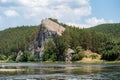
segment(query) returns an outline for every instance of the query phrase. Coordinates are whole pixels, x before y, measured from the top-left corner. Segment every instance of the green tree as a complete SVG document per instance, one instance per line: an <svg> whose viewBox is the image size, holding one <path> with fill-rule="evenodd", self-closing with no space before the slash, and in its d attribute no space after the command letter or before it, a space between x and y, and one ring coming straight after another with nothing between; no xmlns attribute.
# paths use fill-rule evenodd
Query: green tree
<svg viewBox="0 0 120 80"><path fill-rule="evenodd" d="M73 54L72 59L73 61L80 60L84 57L85 57L85 55L82 48L80 47L82 46L77 46L75 50L75 54Z"/></svg>
<svg viewBox="0 0 120 80"><path fill-rule="evenodd" d="M56 46L56 50L54 51L58 54L56 54L57 58L57 61L64 61L65 59L65 51L67 47L67 43L65 42L63 37L61 36L57 36L53 38L54 42Z"/></svg>
<svg viewBox="0 0 120 80"><path fill-rule="evenodd" d="M24 50L23 55L22 54L19 61L24 62L30 61L29 60L30 55L29 51L25 51Z"/></svg>
<svg viewBox="0 0 120 80"><path fill-rule="evenodd" d="M20 50L27 50L30 43L34 40L35 36L35 34L38 30L38 27L36 26L20 26L22 27L11 28L1 31L0 32L0 53L1 53L8 57L10 56L12 52L16 52L16 53Z"/></svg>
<svg viewBox="0 0 120 80"><path fill-rule="evenodd" d="M119 45L115 42L113 41L108 42L106 43L104 48L101 53L102 53L102 59L111 61L116 60L120 57L120 45Z"/></svg>
<svg viewBox="0 0 120 80"><path fill-rule="evenodd" d="M47 42L45 44L44 50L45 49L44 51L43 58L44 61L56 61L57 60L56 47L55 43L54 43L53 39L51 39L47 40Z"/></svg>

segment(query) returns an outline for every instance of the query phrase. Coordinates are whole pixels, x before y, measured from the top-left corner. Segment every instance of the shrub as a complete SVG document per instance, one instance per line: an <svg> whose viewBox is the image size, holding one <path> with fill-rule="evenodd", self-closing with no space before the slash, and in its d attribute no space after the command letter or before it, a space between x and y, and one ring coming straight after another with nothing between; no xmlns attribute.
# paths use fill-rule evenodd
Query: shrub
<svg viewBox="0 0 120 80"><path fill-rule="evenodd" d="M25 51L24 50L23 55L22 54L19 61L24 62L30 61L29 60L30 55L29 51Z"/></svg>
<svg viewBox="0 0 120 80"><path fill-rule="evenodd" d="M85 57L85 53L84 55L83 50L81 47L82 46L77 46L79 47L76 47L75 52L75 54L73 54L72 59L73 61L80 60L84 57Z"/></svg>
<svg viewBox="0 0 120 80"><path fill-rule="evenodd" d="M99 56L96 54L92 54L91 56L90 54L90 58L95 59Z"/></svg>
<svg viewBox="0 0 120 80"><path fill-rule="evenodd" d="M7 58L5 55L1 54L0 55L0 60L6 60Z"/></svg>
<svg viewBox="0 0 120 80"><path fill-rule="evenodd" d="M28 61L32 62L36 61L40 61L40 59L32 55L31 55L28 60Z"/></svg>
<svg viewBox="0 0 120 80"><path fill-rule="evenodd" d="M14 52L12 52L10 56L8 58L9 61L16 61L17 54Z"/></svg>

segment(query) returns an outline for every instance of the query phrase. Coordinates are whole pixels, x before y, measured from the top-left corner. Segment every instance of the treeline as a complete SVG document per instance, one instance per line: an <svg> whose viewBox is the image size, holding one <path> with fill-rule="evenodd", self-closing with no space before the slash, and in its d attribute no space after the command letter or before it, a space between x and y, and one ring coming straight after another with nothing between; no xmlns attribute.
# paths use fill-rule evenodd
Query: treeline
<svg viewBox="0 0 120 80"><path fill-rule="evenodd" d="M8 57L9 56L13 54L14 53L16 53L17 54L19 50L28 50L28 47L32 40L33 41L34 40L36 33L39 27L37 26L20 26L22 27L10 28L3 31L0 31L0 54L3 54Z"/></svg>
<svg viewBox="0 0 120 80"><path fill-rule="evenodd" d="M120 23L114 23L112 24L104 24L100 25L90 28L90 30L94 30L94 31L103 33L104 34L108 34L106 35L112 39L106 42L108 43L104 44L103 49L101 52L102 55L102 59L109 60L120 60Z"/></svg>
<svg viewBox="0 0 120 80"><path fill-rule="evenodd" d="M119 36L120 28L118 25L120 24L109 24L108 26L102 25L102 27L98 27L87 29L80 29L74 26L69 26L65 24L59 23L61 25L65 27L66 28L64 32L63 31L62 36L53 36L53 39L48 40L45 44L44 54L43 55L41 60L46 61L65 61L66 53L67 49L70 48L74 50L75 52L75 53L72 60L79 60L83 58L84 56L83 51L86 50L90 50L93 52L95 52L101 55L102 57L101 59L112 61L113 60L120 60L120 41ZM10 58L15 61L17 54L20 50L22 50L24 54L21 58L20 61L39 61L33 56L29 55L28 47L31 42L34 41L35 37L36 36L39 29L39 27L35 26L22 26L20 27L14 28L10 28L3 31L0 31L0 59L6 59L10 56L11 56ZM56 19L52 20L58 23L58 22ZM106 27L108 28L105 28ZM111 34L108 34L109 33Z"/></svg>
<svg viewBox="0 0 120 80"><path fill-rule="evenodd" d="M90 28L91 30L95 30L95 31L104 33L115 36L116 37L120 37L120 23L114 23L112 24L103 24Z"/></svg>
<svg viewBox="0 0 120 80"><path fill-rule="evenodd" d="M95 52L101 55L102 57L101 59L112 61L115 60L119 60L120 58L120 42L117 37L116 39L114 36L109 35L105 33L94 31L96 30L86 29L80 29L73 26L69 26L64 24L61 25L67 29L63 32L62 36L58 36L53 38L53 41L48 41L47 47L45 47L45 52L43 58L45 60L55 60L53 59L58 60L64 60L64 58L66 55L66 51L68 48L68 47L72 48L76 53L78 47L82 47L82 49L87 50L92 50L90 51ZM82 57L79 55L75 57L73 57L77 60L79 59L77 58L78 56Z"/></svg>

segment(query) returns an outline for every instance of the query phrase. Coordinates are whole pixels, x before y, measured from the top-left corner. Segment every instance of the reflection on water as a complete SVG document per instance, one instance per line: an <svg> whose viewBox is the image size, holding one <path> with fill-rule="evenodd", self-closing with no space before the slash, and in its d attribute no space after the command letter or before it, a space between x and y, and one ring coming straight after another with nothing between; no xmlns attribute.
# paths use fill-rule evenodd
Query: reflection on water
<svg viewBox="0 0 120 80"><path fill-rule="evenodd" d="M0 63L0 80L119 80L120 78L120 64L74 64L76 63L72 64L58 63Z"/></svg>

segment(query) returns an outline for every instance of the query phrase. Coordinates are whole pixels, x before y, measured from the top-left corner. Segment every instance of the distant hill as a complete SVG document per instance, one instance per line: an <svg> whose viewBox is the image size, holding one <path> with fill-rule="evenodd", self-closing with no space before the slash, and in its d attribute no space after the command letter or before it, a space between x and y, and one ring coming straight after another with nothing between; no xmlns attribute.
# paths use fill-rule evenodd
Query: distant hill
<svg viewBox="0 0 120 80"><path fill-rule="evenodd" d="M95 30L95 31L104 33L114 35L112 36L120 37L120 23L115 23L113 24L102 24L91 28L89 29Z"/></svg>

